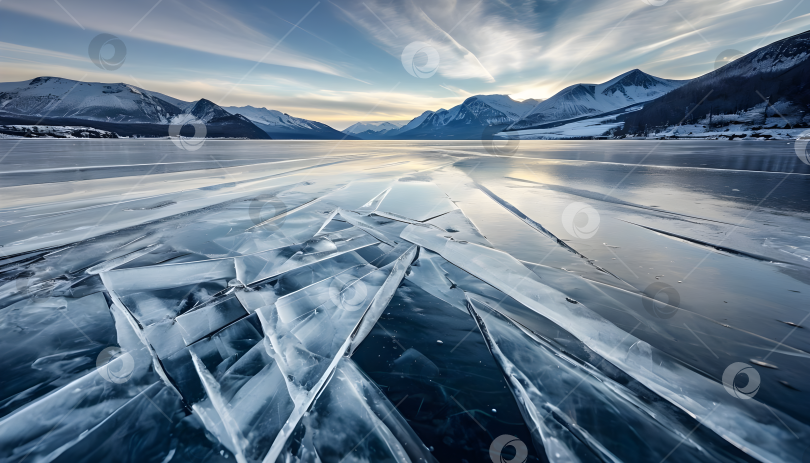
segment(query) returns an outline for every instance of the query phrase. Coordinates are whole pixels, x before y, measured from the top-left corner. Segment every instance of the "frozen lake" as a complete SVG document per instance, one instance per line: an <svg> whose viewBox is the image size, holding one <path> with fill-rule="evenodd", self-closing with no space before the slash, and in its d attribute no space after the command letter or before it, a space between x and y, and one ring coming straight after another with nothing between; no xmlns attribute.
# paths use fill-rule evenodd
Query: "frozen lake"
<svg viewBox="0 0 810 463"><path fill-rule="evenodd" d="M504 434L525 443L527 461L810 461L810 167L798 160L792 143L744 141L522 141L511 156L494 156L478 142L207 141L198 151L183 151L167 140L0 140L0 307L0 367L6 372L0 388L0 454L5 461L89 461L113 451L143 461L309 461L317 453L323 461L488 461L492 441ZM116 449L117 441L130 434L142 434L142 447Z"/></svg>

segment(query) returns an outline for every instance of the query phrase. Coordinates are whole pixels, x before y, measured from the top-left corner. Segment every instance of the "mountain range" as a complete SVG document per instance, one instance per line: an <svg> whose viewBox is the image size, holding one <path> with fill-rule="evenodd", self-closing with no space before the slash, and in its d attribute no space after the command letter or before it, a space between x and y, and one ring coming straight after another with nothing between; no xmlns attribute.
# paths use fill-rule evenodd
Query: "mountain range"
<svg viewBox="0 0 810 463"><path fill-rule="evenodd" d="M365 139L480 139L487 128L493 127L487 133L503 130L515 131L571 122L583 118L590 118L634 110L641 104L662 96L689 81L662 79L635 69L601 84L577 84L566 88L546 100L529 99L518 102L507 95L478 95L467 98L463 103L448 110L427 111L399 130L373 131L350 130L359 123L343 131Z"/></svg>
<svg viewBox="0 0 810 463"><path fill-rule="evenodd" d="M404 139L480 139L483 128L491 126L506 126L521 119L522 116L530 112L540 101L530 99L520 102L514 100L507 95L478 95L467 98L463 103L448 110L440 109L434 112L424 113L416 120L411 121L409 130L393 134L391 138Z"/></svg>
<svg viewBox="0 0 810 463"><path fill-rule="evenodd" d="M805 114L810 115L810 32L805 32L760 48L710 73L691 80L676 80L661 78L633 69L600 84L581 83L569 86L546 100L517 101L506 95L476 95L449 109L427 110L409 122L359 122L340 132L323 123L295 117L275 110L250 106L222 107L206 99L188 102L123 83L90 83L55 77L39 77L29 81L0 83L0 125L36 125L91 128L124 136L167 137L167 126L192 116L205 122L209 137L265 139L364 139L369 140L478 139L498 133L530 138L590 138L607 134L642 135L674 125L732 123L731 119L755 120L758 106L765 122L769 112L800 128Z"/></svg>
<svg viewBox="0 0 810 463"><path fill-rule="evenodd" d="M191 116L205 123L209 137L216 138L284 139L354 139L322 123L293 117L278 111L248 106L224 108L206 99L188 102L123 83L100 83L82 82L56 77L39 77L29 81L0 83L0 124L64 126L83 126L115 133L121 136L163 137L168 135L168 126Z"/></svg>
<svg viewBox="0 0 810 463"><path fill-rule="evenodd" d="M398 122L389 122L358 122L343 130L343 133L356 136L362 139L370 140L377 139L383 139L396 133L399 133L406 124Z"/></svg>
<svg viewBox="0 0 810 463"><path fill-rule="evenodd" d="M634 70L601 84L578 84L567 88L545 101L530 99L518 102L506 95L475 95L453 108L426 111L406 124L386 122L355 124L341 132L323 123L294 117L278 111L250 106L236 107L222 107L205 98L195 102L187 102L127 84L88 83L53 77L41 77L26 81L0 84L0 124L45 124L53 126L84 126L116 133L120 136L167 136L166 126L189 114L205 123L210 137L294 139L478 139L486 127L517 130L586 116L590 117L637 105L665 94L686 82L663 79Z"/></svg>
<svg viewBox="0 0 810 463"><path fill-rule="evenodd" d="M601 84L576 84L562 90L547 100L528 99L519 102L506 95L478 95L467 98L463 103L448 110L427 111L401 128L392 127L379 122L372 126L359 123L343 131L365 139L480 139L485 130L492 127L488 133L504 130L522 130L569 122L584 117L588 118L632 110L641 104L662 96L689 81L662 79L635 69Z"/></svg>

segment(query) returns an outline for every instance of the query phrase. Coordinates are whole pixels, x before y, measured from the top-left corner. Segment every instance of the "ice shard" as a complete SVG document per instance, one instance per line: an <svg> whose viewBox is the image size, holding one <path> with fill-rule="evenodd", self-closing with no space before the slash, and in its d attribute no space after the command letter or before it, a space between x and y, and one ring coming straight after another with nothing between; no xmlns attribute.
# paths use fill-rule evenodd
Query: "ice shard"
<svg viewBox="0 0 810 463"><path fill-rule="evenodd" d="M376 210L395 214L399 216L418 221L425 221L451 211L456 208L443 192L434 183L407 179L401 179L391 187L389 192L383 197Z"/></svg>
<svg viewBox="0 0 810 463"><path fill-rule="evenodd" d="M352 334L348 355L352 354L362 342L377 322L382 313L388 305L394 293L401 283L404 277L406 272L416 256L417 250L416 246L412 246L396 258L392 263L387 265L392 265L391 272L383 283L374 297L369 308L363 317L358 327Z"/></svg>
<svg viewBox="0 0 810 463"><path fill-rule="evenodd" d="M96 430L120 410L125 413L133 400L140 401L139 394L160 383L160 379L151 368L153 359L127 322L116 315L117 341L120 346L110 346L117 354L105 356L107 362L92 360L99 366L90 370L56 390L18 409L0 420L0 452L7 461L51 461L84 439L94 435L91 430ZM153 389L151 395L158 391Z"/></svg>
<svg viewBox="0 0 810 463"><path fill-rule="evenodd" d="M301 245L270 250L260 253L235 258L236 271L238 280L244 285L250 285L279 275L290 270L328 258L338 254L356 250L379 242L359 229L348 229L314 237Z"/></svg>
<svg viewBox="0 0 810 463"><path fill-rule="evenodd" d="M379 390L357 367L350 359L341 358L330 380L284 446L284 456L280 461L295 462L326 461L383 462L432 462L436 461L395 408Z"/></svg>
<svg viewBox="0 0 810 463"><path fill-rule="evenodd" d="M810 437L810 428L787 415L774 410L755 400L740 401L729 395L722 384L698 374L682 365L664 353L615 326L583 305L568 302L564 294L540 282L538 277L510 255L500 251L469 243L463 243L446 239L432 230L410 224L402 233L402 238L436 252L449 261L498 289L575 336L588 347L659 395L698 419L702 423L753 457L763 460L787 460L799 458L800 446L796 440L802 440L802 436ZM786 432L782 422L787 423L792 432Z"/></svg>
<svg viewBox="0 0 810 463"><path fill-rule="evenodd" d="M96 367L95 361L102 350L117 343L115 323L105 299L100 292L79 299L59 297L25 299L1 310L0 327L4 335L0 339L0 348L4 354L0 359L4 379L0 384L0 416L4 416L50 392L61 387Z"/></svg>
<svg viewBox="0 0 810 463"><path fill-rule="evenodd" d="M272 461L280 454L283 444L289 437L319 392L324 387L341 357L348 352L352 342L352 334L358 330L365 316L380 315L376 309L369 315L369 309L376 297L385 298L390 289L391 284L385 287L390 278L401 281L406 265L396 265L402 261L409 262L413 257L412 250L381 269L369 265L353 267L328 279L284 296L277 301L275 307L266 307L257 311L261 318L263 328L272 344L280 369L285 376L290 394L296 405L291 416L280 432L265 460Z"/></svg>
<svg viewBox="0 0 810 463"><path fill-rule="evenodd" d="M673 410L643 399L632 390L618 383L501 314L474 296L468 296L468 307L486 340L493 355L501 366L527 422L531 424L533 435L551 462L566 461L658 461L664 459L671 461L738 461L739 455L722 451L716 442L708 442L692 430L698 423L688 423Z"/></svg>
<svg viewBox="0 0 810 463"><path fill-rule="evenodd" d="M188 368L178 368L175 362L168 362L167 367L176 382L183 384L180 389L193 410L199 415L207 429L235 455L238 461L260 461L268 450L282 425L286 422L293 406L282 375L273 357L272 349L263 334L254 314L229 326L208 338L196 342L187 349L188 359L180 365ZM188 384L190 380L200 385L195 392Z"/></svg>
<svg viewBox="0 0 810 463"><path fill-rule="evenodd" d="M238 298L234 296L230 296L218 301L209 303L192 309L175 318L176 323L180 326L181 331L181 335L186 344L189 345L227 325L243 317L248 315Z"/></svg>

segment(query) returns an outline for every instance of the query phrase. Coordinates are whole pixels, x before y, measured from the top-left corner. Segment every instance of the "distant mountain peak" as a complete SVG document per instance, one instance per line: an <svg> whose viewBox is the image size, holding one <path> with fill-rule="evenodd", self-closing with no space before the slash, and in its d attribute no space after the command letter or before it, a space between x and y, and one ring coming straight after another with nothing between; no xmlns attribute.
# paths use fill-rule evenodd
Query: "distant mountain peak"
<svg viewBox="0 0 810 463"><path fill-rule="evenodd" d="M212 120L224 117L230 116L231 114L219 106L209 100L202 98L193 105L187 112L203 122L209 122Z"/></svg>
<svg viewBox="0 0 810 463"><path fill-rule="evenodd" d="M344 134L323 123L296 117L280 111L247 105L242 107L229 106L222 109L245 118L263 130L274 139L338 139L345 138Z"/></svg>
<svg viewBox="0 0 810 463"><path fill-rule="evenodd" d="M586 116L592 116L617 110L655 99L670 92L688 82L661 78L645 73L638 69L633 69L600 84L581 83L572 85L562 90L550 98L538 104L530 114L514 125L512 129L524 129Z"/></svg>
<svg viewBox="0 0 810 463"><path fill-rule="evenodd" d="M343 130L344 133L353 134L360 134L366 132L374 133L381 135L387 132L398 130L406 124L402 123L396 123L385 121L377 122L358 122Z"/></svg>
<svg viewBox="0 0 810 463"><path fill-rule="evenodd" d="M652 89L661 85L662 82L667 82L666 80L658 78L643 72L637 69L635 69L621 75L606 83L607 87L600 92L605 95L611 94L617 91L622 92L626 94L625 89L628 87L637 87L645 89Z"/></svg>

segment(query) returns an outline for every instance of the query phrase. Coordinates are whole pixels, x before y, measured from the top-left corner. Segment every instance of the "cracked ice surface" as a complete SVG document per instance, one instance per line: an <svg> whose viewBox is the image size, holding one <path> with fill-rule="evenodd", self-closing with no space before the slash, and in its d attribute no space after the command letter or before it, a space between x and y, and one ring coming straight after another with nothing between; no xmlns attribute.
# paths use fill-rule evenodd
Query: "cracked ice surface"
<svg viewBox="0 0 810 463"><path fill-rule="evenodd" d="M396 163L387 157L286 164L232 173L232 178L182 179L188 187L167 184L122 200L70 196L61 204L29 204L0 212L5 228L0 266L0 339L5 377L0 388L0 461L236 461L241 462L388 461L488 461L494 438L506 434L525 443L528 461L572 462L623 461L800 461L810 434L806 412L768 394L743 401L727 393L720 379L724 368L741 354L751 359L772 348L781 369L806 368L809 357L801 340L780 341L737 320L721 325L716 314L688 304L678 308L677 324L644 310L644 287L620 267L581 250L586 243L560 239L558 226L524 210L525 198L489 177L473 178L461 158L435 153ZM710 340L712 357L684 348L684 333L695 330ZM763 372L765 389L776 383Z"/></svg>

